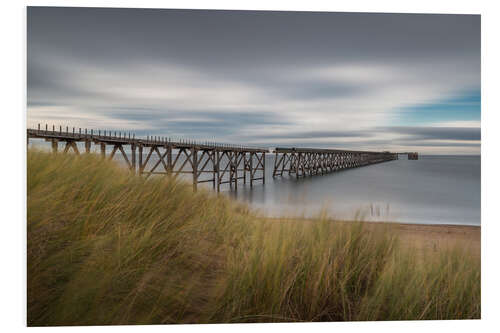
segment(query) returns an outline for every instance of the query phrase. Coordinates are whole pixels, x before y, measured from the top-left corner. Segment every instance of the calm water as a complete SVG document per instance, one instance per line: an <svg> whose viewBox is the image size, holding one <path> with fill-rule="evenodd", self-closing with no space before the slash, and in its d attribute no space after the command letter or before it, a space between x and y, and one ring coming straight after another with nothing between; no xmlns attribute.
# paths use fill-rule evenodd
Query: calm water
<svg viewBox="0 0 500 333"><path fill-rule="evenodd" d="M247 187L241 186L237 192L228 194L246 202L272 216L308 216L316 214L324 208L332 215L342 218L353 218L358 211L368 220L379 220L415 223L438 224L461 224L480 225L480 156L420 156L419 161L402 159L320 176L315 176L298 179L287 177L272 179L272 168L275 157L269 156L265 164L269 167L266 173L267 182L264 187L260 183L251 190Z"/></svg>
<svg viewBox="0 0 500 333"><path fill-rule="evenodd" d="M266 184L262 185L261 181L256 181L253 188L239 183L237 192L228 190L228 184L221 185L221 192L237 199L248 203L253 207L270 216L312 216L324 209L332 216L344 219L354 218L356 213L361 214L365 220L434 224L457 224L480 225L480 156L419 156L419 161L402 159L339 172L296 179L288 176L272 178L274 156L270 153L266 158ZM153 154L149 166L159 159ZM192 175L183 175L187 180L191 181ZM204 175L199 179L208 179L211 175ZM117 153L116 160L123 160ZM211 183L201 185L212 187Z"/></svg>

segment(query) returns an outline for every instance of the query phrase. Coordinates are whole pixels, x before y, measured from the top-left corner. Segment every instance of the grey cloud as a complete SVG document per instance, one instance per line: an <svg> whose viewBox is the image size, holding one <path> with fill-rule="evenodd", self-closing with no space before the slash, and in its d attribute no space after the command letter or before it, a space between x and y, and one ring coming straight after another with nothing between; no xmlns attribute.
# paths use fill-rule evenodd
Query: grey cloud
<svg viewBox="0 0 500 333"><path fill-rule="evenodd" d="M239 109L238 110L224 111L209 110L173 109L135 108L124 108L116 107L107 113L115 117L132 120L147 121L154 120L153 125L158 126L159 121L165 123L174 122L180 123L187 122L195 122L199 119L203 119L199 123L219 123L225 125L236 125L243 126L251 124L258 125L279 124L284 125L288 122L277 115L259 111L245 112ZM129 110L126 112L123 110Z"/></svg>
<svg viewBox="0 0 500 333"><path fill-rule="evenodd" d="M359 59L385 58L389 61L402 56L413 59L430 56L470 55L478 56L480 47L479 15L438 15L363 13L266 12L260 11L227 11L94 8L78 8L28 7L28 41L33 52L40 47L46 48L56 46L61 53L77 57L99 59L108 63L127 62L134 58L149 59L173 60L192 65L201 65L204 69L208 65L230 70L237 64L244 64L250 69L254 63L285 64L299 64L309 60L318 63L330 62L332 58L350 58L354 55Z"/></svg>
<svg viewBox="0 0 500 333"><path fill-rule="evenodd" d="M348 84L344 82L330 82L318 80L314 81L301 80L301 81L292 82L288 84L277 84L278 88L276 92L288 98L303 100L318 99L341 97L347 98L359 95L367 91L367 87L362 86L358 84Z"/></svg>
<svg viewBox="0 0 500 333"><path fill-rule="evenodd" d="M443 142L420 142L418 141L414 143L407 143L406 145L401 143L400 145L403 146L413 147L417 146L422 147L459 147L463 148L466 147L471 147L478 148L482 145L479 143L463 143Z"/></svg>
<svg viewBox="0 0 500 333"><path fill-rule="evenodd" d="M358 140L350 142L334 142L336 141L328 142L311 140L306 142L297 140L298 141L275 141L274 144L269 146L308 148L314 147L318 148L356 150L365 150L382 151L387 150L392 151L411 150L410 148L420 147L441 148L480 148L481 144L477 143L440 142L438 141L430 142L425 140L409 142L396 140L378 140ZM264 145L268 143L268 141L261 141L257 140L252 143ZM395 147L401 147L404 149L393 148Z"/></svg>
<svg viewBox="0 0 500 333"><path fill-rule="evenodd" d="M350 138L369 137L373 135L373 133L366 131L308 131L306 132L294 132L274 134L267 134L260 136L260 139L303 139L316 138L314 139L323 138Z"/></svg>
<svg viewBox="0 0 500 333"><path fill-rule="evenodd" d="M373 129L344 131L317 131L295 132L263 135L259 138L272 139L286 139L333 138L361 138L372 137L376 138L377 134L384 133L393 134L395 133L404 135L397 139L398 142L408 144L408 142L422 142L426 140L444 140L467 141L477 141L481 139L481 129L468 127L413 127L399 126L397 127L387 127L371 130ZM355 143L385 144L393 142L395 140L376 140L362 141L356 140Z"/></svg>
<svg viewBox="0 0 500 333"><path fill-rule="evenodd" d="M84 62L118 68L139 63L174 63L197 69L218 77L240 77L240 80L255 79L256 74L287 71L313 65L317 66L339 64L346 62L382 62L387 64L402 63L410 65L415 61L434 62L438 59L447 60L460 58L461 65L480 67L480 17L476 15L429 15L405 14L282 12L177 10L95 8L28 7L28 66L43 54L57 54L63 57L79 59ZM264 85L267 80L260 80ZM312 89L313 94L318 90Z"/></svg>
<svg viewBox="0 0 500 333"><path fill-rule="evenodd" d="M303 141L277 141L271 146L288 147L297 147L308 148L315 147L319 148L355 150L365 150L382 151L387 150L396 152L402 150L407 151L417 147L442 148L480 148L481 144L477 143L444 142L423 140L422 141L416 140L412 142L396 140L386 140L377 139L373 140L358 140L350 142L334 142L314 141L314 140L305 142ZM266 144L268 141L255 141L256 144ZM401 147L404 149L393 148L395 147Z"/></svg>
<svg viewBox="0 0 500 333"><path fill-rule="evenodd" d="M235 134L243 138L246 127L253 126L279 125L282 126L288 124L288 122L275 114L257 111L249 112L242 112L241 110L225 111L206 110L202 111L198 110L138 108L117 107L105 113L110 117L146 123L150 126L148 130L141 130L137 133L152 135L177 136L190 136L194 138L205 138L207 139Z"/></svg>
<svg viewBox="0 0 500 333"><path fill-rule="evenodd" d="M403 140L416 140L414 139L423 140L453 140L470 141L481 140L481 129L472 127L388 127L381 130L410 136Z"/></svg>

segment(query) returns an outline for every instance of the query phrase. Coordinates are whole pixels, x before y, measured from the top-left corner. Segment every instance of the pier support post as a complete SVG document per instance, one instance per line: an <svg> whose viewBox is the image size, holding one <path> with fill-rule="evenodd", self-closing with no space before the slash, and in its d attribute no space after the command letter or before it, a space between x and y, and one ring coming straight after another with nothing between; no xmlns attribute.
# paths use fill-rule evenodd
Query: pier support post
<svg viewBox="0 0 500 333"><path fill-rule="evenodd" d="M90 153L91 147L91 141L89 140L85 140L85 151L88 155Z"/></svg>
<svg viewBox="0 0 500 333"><path fill-rule="evenodd" d="M255 173L253 169L253 163L254 153L252 152L250 152L249 168L250 170L250 185L251 189L253 187L253 183L254 173Z"/></svg>
<svg viewBox="0 0 500 333"><path fill-rule="evenodd" d="M168 144L166 148L167 150L167 166L168 168L167 173L169 176L172 175L173 171L172 158L172 145L170 144Z"/></svg>
<svg viewBox="0 0 500 333"><path fill-rule="evenodd" d="M229 154L231 154L231 184L233 180L234 182L235 190L237 190L238 174L238 154L235 152L233 151Z"/></svg>
<svg viewBox="0 0 500 333"><path fill-rule="evenodd" d="M136 145L137 144L133 143L131 145L131 155L132 153L131 160L131 170L135 175L136 171Z"/></svg>
<svg viewBox="0 0 500 333"><path fill-rule="evenodd" d="M217 192L220 192L220 158L220 154L219 150L216 150L216 163L215 167L217 179L217 185L216 183L217 188Z"/></svg>
<svg viewBox="0 0 500 333"><path fill-rule="evenodd" d="M265 155L266 153L264 152L262 153L263 155L262 159L263 163L263 171L262 169L263 173L262 176L263 184L265 184Z"/></svg>
<svg viewBox="0 0 500 333"><path fill-rule="evenodd" d="M301 153L297 153L297 157L295 161L295 167L296 175L296 179L300 178L299 177L299 173L300 161Z"/></svg>
<svg viewBox="0 0 500 333"><path fill-rule="evenodd" d="M57 153L58 151L58 140L56 139L52 139L51 142L52 151L53 153Z"/></svg>
<svg viewBox="0 0 500 333"><path fill-rule="evenodd" d="M100 145L101 156L104 160L106 156L106 144L102 142L101 141Z"/></svg>
<svg viewBox="0 0 500 333"><path fill-rule="evenodd" d="M247 163L248 165L247 156L246 152L241 152L242 155L243 153L243 178L244 182L242 183L246 184L246 173L248 168Z"/></svg>
<svg viewBox="0 0 500 333"><path fill-rule="evenodd" d="M272 177L275 178L277 173L277 167L279 166L278 157L278 152L277 150L275 151L275 155L274 164L273 173ZM283 154L282 157L283 159ZM281 160L280 161L281 163Z"/></svg>
<svg viewBox="0 0 500 333"><path fill-rule="evenodd" d="M138 170L139 175L142 175L143 171L143 145L141 144L139 144L138 154L139 159L139 163Z"/></svg>
<svg viewBox="0 0 500 333"><path fill-rule="evenodd" d="M213 174L213 181L212 179L213 186L213 190L217 189L216 188L216 156L216 152L215 148L212 152L211 158Z"/></svg>
<svg viewBox="0 0 500 333"><path fill-rule="evenodd" d="M192 164L193 178L193 190L196 191L197 191L198 176L198 152L196 148L196 147L193 146L191 149L192 151L192 153L191 153L193 165Z"/></svg>

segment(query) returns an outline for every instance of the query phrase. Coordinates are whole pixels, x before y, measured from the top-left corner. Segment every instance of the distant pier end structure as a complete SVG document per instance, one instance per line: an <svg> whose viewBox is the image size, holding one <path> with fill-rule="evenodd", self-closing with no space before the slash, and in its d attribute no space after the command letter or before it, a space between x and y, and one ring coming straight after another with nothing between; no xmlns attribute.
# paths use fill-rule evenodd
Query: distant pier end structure
<svg viewBox="0 0 500 333"><path fill-rule="evenodd" d="M419 158L418 152L405 152L401 153L398 153L396 154L399 159L399 155L407 155L408 160L418 160Z"/></svg>
<svg viewBox="0 0 500 333"><path fill-rule="evenodd" d="M419 159L418 154L417 152L411 152L413 153L408 153L408 159L411 160L417 160Z"/></svg>
<svg viewBox="0 0 500 333"><path fill-rule="evenodd" d="M275 157L273 177L287 175L295 175L296 178L315 175L322 174L379 163L398 159L397 154L388 152L353 151L347 150L319 149L307 148L274 148Z"/></svg>
<svg viewBox="0 0 500 333"><path fill-rule="evenodd" d="M237 189L239 180L253 187L255 181L265 182L265 157L267 149L215 143L216 142L196 142L192 140L186 140L174 141L164 137L150 136L146 138L137 138L129 133L111 131L72 129L52 126L49 130L47 125L42 130L39 124L37 129L27 129L27 139L42 139L51 143L52 151L56 154L61 148L64 154L72 150L75 154L90 153L92 145L97 148L103 158L112 159L120 155L130 170L135 173L148 177L152 175L169 175L191 174L194 191L200 183L212 183L213 188L220 192L221 185L226 184ZM108 147L112 147L110 154Z"/></svg>

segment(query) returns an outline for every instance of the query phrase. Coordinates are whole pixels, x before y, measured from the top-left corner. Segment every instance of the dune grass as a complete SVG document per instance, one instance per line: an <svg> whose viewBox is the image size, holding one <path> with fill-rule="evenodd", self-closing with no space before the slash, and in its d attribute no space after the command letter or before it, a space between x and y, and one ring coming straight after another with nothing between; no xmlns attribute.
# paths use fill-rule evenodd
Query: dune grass
<svg viewBox="0 0 500 333"><path fill-rule="evenodd" d="M294 220L275 222L262 219L244 205L204 190L193 193L190 185L170 178L143 179L128 172L114 163L94 156L57 155L30 150L27 157L28 171L27 236L28 240L27 297L29 326L186 323L225 323L242 322L460 319L480 317L480 261L461 248L423 254L401 244L389 225L367 229L363 222L337 223L323 215L306 221Z"/></svg>

